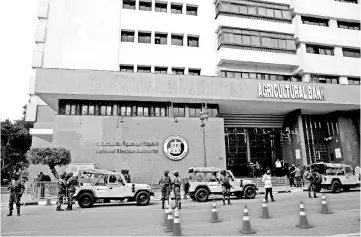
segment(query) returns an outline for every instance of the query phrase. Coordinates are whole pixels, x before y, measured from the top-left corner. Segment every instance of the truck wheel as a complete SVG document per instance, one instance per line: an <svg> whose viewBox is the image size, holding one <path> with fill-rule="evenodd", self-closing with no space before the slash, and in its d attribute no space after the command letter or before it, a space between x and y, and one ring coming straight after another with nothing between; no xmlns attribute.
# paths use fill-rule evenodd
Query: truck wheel
<svg viewBox="0 0 361 237"><path fill-rule="evenodd" d="M142 206L148 205L150 201L150 195L149 193L145 191L143 191L139 192L136 196L136 199L137 205Z"/></svg>
<svg viewBox="0 0 361 237"><path fill-rule="evenodd" d="M332 182L331 188L332 192L336 193L340 193L341 189L341 183L338 181L333 181L333 184Z"/></svg>
<svg viewBox="0 0 361 237"><path fill-rule="evenodd" d="M249 186L250 187L246 187L244 190L244 197L247 199L251 199L255 198L256 194L256 190L255 187Z"/></svg>
<svg viewBox="0 0 361 237"><path fill-rule="evenodd" d="M94 198L92 194L88 193L84 193L80 195L78 199L78 203L81 208L88 208L92 207L94 202Z"/></svg>
<svg viewBox="0 0 361 237"><path fill-rule="evenodd" d="M201 188L197 190L195 194L195 197L198 202L205 202L207 201L209 196L209 192L205 189L203 188Z"/></svg>
<svg viewBox="0 0 361 237"><path fill-rule="evenodd" d="M348 192L350 189L350 187L348 186L343 186L342 189L346 192Z"/></svg>
<svg viewBox="0 0 361 237"><path fill-rule="evenodd" d="M243 197L243 193L241 192L237 192L233 194L239 199L241 199Z"/></svg>

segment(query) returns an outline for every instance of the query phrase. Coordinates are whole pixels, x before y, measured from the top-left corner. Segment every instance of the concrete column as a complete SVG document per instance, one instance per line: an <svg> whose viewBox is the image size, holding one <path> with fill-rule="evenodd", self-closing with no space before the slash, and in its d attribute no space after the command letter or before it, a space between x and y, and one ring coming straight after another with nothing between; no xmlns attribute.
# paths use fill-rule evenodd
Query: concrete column
<svg viewBox="0 0 361 237"><path fill-rule="evenodd" d="M135 30L134 33L134 43L138 43L138 30Z"/></svg>
<svg viewBox="0 0 361 237"><path fill-rule="evenodd" d="M310 74L306 74L302 75L302 82L310 82L311 80Z"/></svg>
<svg viewBox="0 0 361 237"><path fill-rule="evenodd" d="M301 156L302 164L305 166L307 166L307 158L306 154L305 139L305 133L303 127L302 115L300 111L297 118L298 120L298 125L300 138Z"/></svg>
<svg viewBox="0 0 361 237"><path fill-rule="evenodd" d="M135 6L135 10L139 10L139 0L135 0L136 5Z"/></svg>
<svg viewBox="0 0 361 237"><path fill-rule="evenodd" d="M187 103L185 106L185 117L189 117L189 106Z"/></svg>
<svg viewBox="0 0 361 237"><path fill-rule="evenodd" d="M338 28L337 20L335 19L330 19L329 22L329 27L332 28Z"/></svg>
<svg viewBox="0 0 361 237"><path fill-rule="evenodd" d="M334 56L337 57L343 57L343 52L341 47L335 47L334 50Z"/></svg>
<svg viewBox="0 0 361 237"><path fill-rule="evenodd" d="M348 78L346 77L341 77L343 76L339 77L339 84L347 85L348 83Z"/></svg>
<svg viewBox="0 0 361 237"><path fill-rule="evenodd" d="M248 129L245 129L246 138L247 152L247 161L250 162L251 160L250 149L249 136Z"/></svg>
<svg viewBox="0 0 361 237"><path fill-rule="evenodd" d="M168 107L168 116L173 117L174 116L173 113L173 103L171 102Z"/></svg>

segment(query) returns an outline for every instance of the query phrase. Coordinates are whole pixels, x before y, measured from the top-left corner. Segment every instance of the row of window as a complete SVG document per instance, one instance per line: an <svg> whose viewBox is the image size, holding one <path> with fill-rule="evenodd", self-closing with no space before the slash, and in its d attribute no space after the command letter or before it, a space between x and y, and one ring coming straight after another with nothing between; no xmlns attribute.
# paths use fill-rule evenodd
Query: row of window
<svg viewBox="0 0 361 237"><path fill-rule="evenodd" d="M348 84L351 85L360 85L360 78L354 78L348 77Z"/></svg>
<svg viewBox="0 0 361 237"><path fill-rule="evenodd" d="M170 5L172 15L173 14L183 14L183 4L181 3L171 3L171 7ZM155 9L153 9L157 12L162 12L167 13L168 3L166 2L157 2L156 0L155 5ZM152 11L152 2L150 1L139 1L139 10L146 11ZM123 7L124 9L128 9L135 10L136 6L136 1L134 0L123 0ZM186 5L186 14L189 15L197 16L198 8L197 6L193 5Z"/></svg>
<svg viewBox="0 0 361 237"><path fill-rule="evenodd" d="M230 2L230 1L221 0L216 6L216 12L217 16L221 13L228 13L240 15L244 15L262 18L274 19L279 20L287 21L291 24L291 18L290 9L288 5L273 4L269 3L264 3L252 1L241 1L239 4L234 1Z"/></svg>
<svg viewBox="0 0 361 237"><path fill-rule="evenodd" d="M114 116L133 116L156 117L163 117L170 116L170 109L172 109L171 103L153 102L125 101L93 101L71 100L59 100L59 114L66 115L91 115ZM202 110L202 104L179 104L173 103L173 117L185 117L186 115L185 111L188 109L189 117L200 117L200 113ZM218 117L218 105L209 104L207 109L209 113L209 117Z"/></svg>
<svg viewBox="0 0 361 237"><path fill-rule="evenodd" d="M334 48L332 47L320 46L310 45L306 45L306 52L308 53L317 54L334 56ZM343 56L346 57L360 58L360 49L352 49L342 48Z"/></svg>
<svg viewBox="0 0 361 237"><path fill-rule="evenodd" d="M311 79L310 82L318 83L331 84L339 84L339 79L338 77L328 76L311 75Z"/></svg>
<svg viewBox="0 0 361 237"><path fill-rule="evenodd" d="M135 34L134 30L122 30L121 33L121 41L124 42L134 42ZM151 32L146 32L138 31L138 43L143 43L152 44L151 40L152 34ZM168 35L167 33L163 33L155 32L154 43L155 44L167 45L167 41ZM184 36L180 34L171 34L171 45L183 46L183 44ZM199 47L199 37L197 36L193 36L187 35L186 40L187 38L187 46L192 47Z"/></svg>
<svg viewBox="0 0 361 237"><path fill-rule="evenodd" d="M274 33L260 31L256 31L243 29L238 29L222 28L218 37L218 43L220 47L223 44L234 44L244 46L248 46L257 48L261 48L276 49L285 50L296 51L295 39L293 39L293 35Z"/></svg>
<svg viewBox="0 0 361 237"><path fill-rule="evenodd" d="M329 27L329 19L318 18L312 17L306 17L302 16L301 19L303 24L305 24L321 26ZM338 27L338 28L354 30L360 30L360 23L358 22L353 22L337 21Z"/></svg>
<svg viewBox="0 0 361 237"><path fill-rule="evenodd" d="M357 4L358 2L358 0L335 0L335 1L348 3L352 3Z"/></svg>
<svg viewBox="0 0 361 237"><path fill-rule="evenodd" d="M154 69L154 73L157 74L167 74L168 70L168 67L159 66L155 66ZM123 72L134 72L134 65L119 65L120 71ZM137 66L137 72L142 73L151 73L151 66ZM188 75L190 75L199 76L201 72L201 69L188 68ZM185 69L183 68L171 68L172 72L172 74L180 75L184 75Z"/></svg>
<svg viewBox="0 0 361 237"><path fill-rule="evenodd" d="M288 75L282 75L270 74L262 73L246 72L232 71L228 71L222 70L221 73L221 77L233 78L252 79L266 80L279 81L291 81L298 82L303 80L300 77Z"/></svg>

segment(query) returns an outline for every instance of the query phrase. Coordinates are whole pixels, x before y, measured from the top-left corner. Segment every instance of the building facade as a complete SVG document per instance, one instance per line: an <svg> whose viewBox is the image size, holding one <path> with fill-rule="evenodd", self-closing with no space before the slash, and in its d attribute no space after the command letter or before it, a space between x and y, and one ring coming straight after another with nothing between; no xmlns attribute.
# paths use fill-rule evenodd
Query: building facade
<svg viewBox="0 0 361 237"><path fill-rule="evenodd" d="M71 149L72 163L67 169L76 171L79 166L116 170L129 169L134 181L141 182L157 181L164 169L178 169L184 176L190 166L212 166L231 169L237 177L247 175L247 163L258 161L262 167L272 167L276 159L283 159L291 164L305 165L319 161L352 164L360 164L360 18L359 0L219 0L211 1L189 0L169 1L147 0L42 0L39 4L38 16L40 23L36 30L35 39L37 46L33 56L34 75L31 79L29 93L31 97L27 109L26 120L35 122L32 131L33 147L59 146ZM205 103L209 114L201 128L200 112L205 111ZM29 173L35 175L46 167L32 166Z"/></svg>

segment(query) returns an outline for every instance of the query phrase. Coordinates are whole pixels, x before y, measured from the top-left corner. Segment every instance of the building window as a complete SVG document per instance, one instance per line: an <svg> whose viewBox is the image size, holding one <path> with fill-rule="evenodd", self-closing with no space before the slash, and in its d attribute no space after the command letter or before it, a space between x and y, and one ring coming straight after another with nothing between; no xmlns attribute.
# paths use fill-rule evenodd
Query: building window
<svg viewBox="0 0 361 237"><path fill-rule="evenodd" d="M155 33L155 44L157 44L166 45L167 43L167 34L165 33Z"/></svg>
<svg viewBox="0 0 361 237"><path fill-rule="evenodd" d="M192 36L188 36L187 43L188 41L188 46L191 47L199 47L199 37Z"/></svg>
<svg viewBox="0 0 361 237"><path fill-rule="evenodd" d="M123 31L122 29L121 34L121 41L124 42L134 42L134 31L125 31L125 30Z"/></svg>
<svg viewBox="0 0 361 237"><path fill-rule="evenodd" d="M201 108L201 104L190 104L189 107L189 117L200 117Z"/></svg>
<svg viewBox="0 0 361 237"><path fill-rule="evenodd" d="M121 73L122 72L134 72L134 66L132 65L119 65Z"/></svg>
<svg viewBox="0 0 361 237"><path fill-rule="evenodd" d="M311 82L317 83L330 84L339 84L339 80L338 77L328 76L312 75L311 76Z"/></svg>
<svg viewBox="0 0 361 237"><path fill-rule="evenodd" d="M355 30L360 30L360 23L355 22L351 22L337 21L338 24L338 28L344 29Z"/></svg>
<svg viewBox="0 0 361 237"><path fill-rule="evenodd" d="M301 19L302 19L302 23L305 24L321 26L324 26L328 27L329 25L329 21L328 19L314 18L310 17L306 17L302 16Z"/></svg>
<svg viewBox="0 0 361 237"><path fill-rule="evenodd" d="M188 75L192 75L199 76L201 71L200 69L188 69Z"/></svg>
<svg viewBox="0 0 361 237"><path fill-rule="evenodd" d="M178 68L172 68L172 73L175 74L180 75L184 75L184 69Z"/></svg>
<svg viewBox="0 0 361 237"><path fill-rule="evenodd" d="M222 70L221 73L221 77L233 78L252 79L265 80L284 81L292 81L296 82L298 81L302 81L300 77L298 77L290 75L281 75L271 74L261 73L249 72L229 71Z"/></svg>
<svg viewBox="0 0 361 237"><path fill-rule="evenodd" d="M333 56L334 54L334 48L319 46L310 45L306 45L306 49L307 53L316 54L326 55L330 55Z"/></svg>
<svg viewBox="0 0 361 237"><path fill-rule="evenodd" d="M173 35L172 33L171 39L171 43L172 45L183 46L183 35Z"/></svg>
<svg viewBox="0 0 361 237"><path fill-rule="evenodd" d="M157 3L156 1L155 6L155 11L158 12L162 12L166 13L167 11L167 3L159 3L159 2Z"/></svg>
<svg viewBox="0 0 361 237"><path fill-rule="evenodd" d="M139 4L139 10L146 11L151 11L152 9L152 2L144 2L140 1Z"/></svg>
<svg viewBox="0 0 361 237"><path fill-rule="evenodd" d="M155 73L158 74L167 74L168 68L166 67L155 67Z"/></svg>
<svg viewBox="0 0 361 237"><path fill-rule="evenodd" d="M185 117L185 105L183 104L173 104L173 116L176 117Z"/></svg>
<svg viewBox="0 0 361 237"><path fill-rule="evenodd" d="M142 73L151 73L151 66L138 66L137 68L137 72Z"/></svg>
<svg viewBox="0 0 361 237"><path fill-rule="evenodd" d="M360 78L354 78L348 77L348 84L351 85L360 85Z"/></svg>
<svg viewBox="0 0 361 237"><path fill-rule="evenodd" d="M123 0L123 9L130 9L135 10L135 6L136 4L135 0L134 1L132 0Z"/></svg>
<svg viewBox="0 0 361 237"><path fill-rule="evenodd" d="M243 1L240 3L220 1L216 6L216 11L217 15L219 14L226 13L234 15L246 15L256 17L278 20L282 20L291 23L291 17L289 5L278 4L264 3L265 4L248 1Z"/></svg>
<svg viewBox="0 0 361 237"><path fill-rule="evenodd" d="M357 4L358 2L358 0L334 0L339 2L350 3Z"/></svg>
<svg viewBox="0 0 361 237"><path fill-rule="evenodd" d="M187 15L190 15L197 16L197 6L186 6L186 11Z"/></svg>
<svg viewBox="0 0 361 237"><path fill-rule="evenodd" d="M138 43L146 43L150 44L151 42L151 33L141 32L139 32L138 35Z"/></svg>
<svg viewBox="0 0 361 237"><path fill-rule="evenodd" d="M360 49L347 49L343 48L342 51L343 49L343 56L346 57L360 58Z"/></svg>
<svg viewBox="0 0 361 237"><path fill-rule="evenodd" d="M173 4L172 2L171 7L171 13L176 14L182 14L182 8L183 8L182 4Z"/></svg>
<svg viewBox="0 0 361 237"><path fill-rule="evenodd" d="M208 117L217 117L219 113L218 105L211 104L207 104L207 108L209 115L208 113Z"/></svg>
<svg viewBox="0 0 361 237"><path fill-rule="evenodd" d="M283 50L296 51L296 47L295 42L292 35L273 33L258 31L240 29L236 29L222 28L221 31L219 39L220 40L219 45L222 46L222 44L231 44L250 47L259 48L263 48L276 49Z"/></svg>

